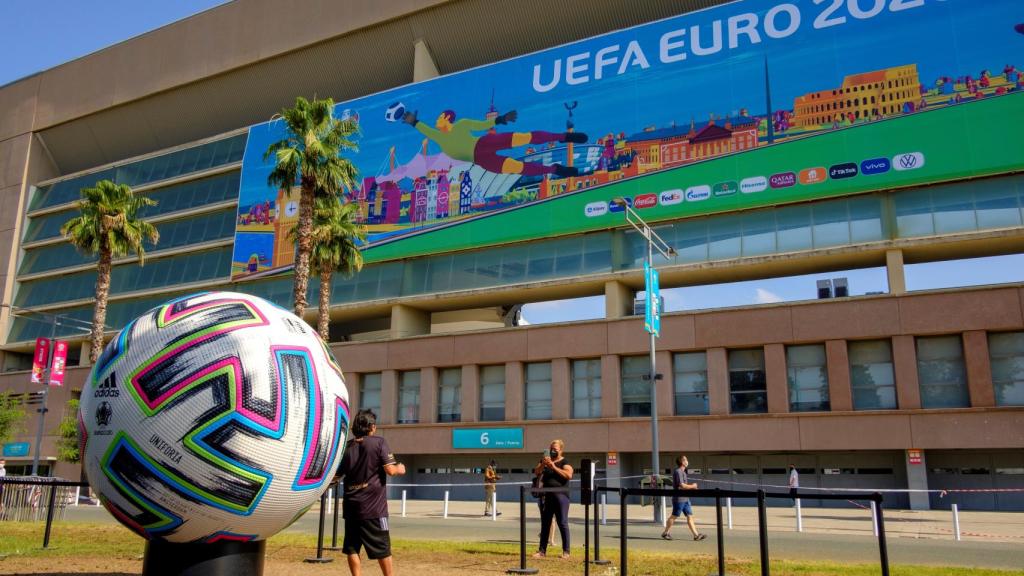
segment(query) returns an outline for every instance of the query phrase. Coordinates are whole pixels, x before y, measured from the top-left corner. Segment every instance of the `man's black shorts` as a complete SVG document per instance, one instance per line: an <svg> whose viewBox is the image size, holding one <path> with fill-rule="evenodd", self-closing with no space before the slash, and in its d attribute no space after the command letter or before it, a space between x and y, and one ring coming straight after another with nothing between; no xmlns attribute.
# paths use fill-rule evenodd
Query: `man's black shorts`
<svg viewBox="0 0 1024 576"><path fill-rule="evenodd" d="M345 518L345 531L342 552L346 554L359 554L362 547L365 547L369 559L381 559L391 556L390 537L387 518L371 519Z"/></svg>

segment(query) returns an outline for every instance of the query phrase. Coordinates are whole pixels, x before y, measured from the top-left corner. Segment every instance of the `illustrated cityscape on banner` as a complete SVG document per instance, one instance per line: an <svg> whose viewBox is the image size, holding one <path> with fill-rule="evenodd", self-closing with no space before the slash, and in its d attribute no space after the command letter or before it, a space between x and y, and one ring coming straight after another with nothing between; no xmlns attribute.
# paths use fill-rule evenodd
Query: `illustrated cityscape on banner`
<svg viewBox="0 0 1024 576"><path fill-rule="evenodd" d="M1024 13L1018 0L849 0L807 1L747 0L616 32L338 104L337 116L359 121L359 152L348 155L359 171L358 186L343 191L343 201L356 203L368 231L367 262L618 226L622 223L611 198L622 196L657 220L1000 172L1024 166L1022 132L987 133L1008 124L1005 113L1023 111ZM287 234L298 218L298 191L279 190L266 184L271 165L262 158L269 145L284 136L282 122L251 126L243 163L232 272L233 279L277 273L292 267L295 249Z"/></svg>

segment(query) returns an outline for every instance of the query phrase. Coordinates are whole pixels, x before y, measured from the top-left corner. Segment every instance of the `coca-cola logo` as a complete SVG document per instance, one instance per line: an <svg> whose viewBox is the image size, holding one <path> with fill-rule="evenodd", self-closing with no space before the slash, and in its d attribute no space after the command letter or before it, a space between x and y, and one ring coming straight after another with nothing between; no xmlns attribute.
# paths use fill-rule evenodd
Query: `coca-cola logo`
<svg viewBox="0 0 1024 576"><path fill-rule="evenodd" d="M633 207L636 209L642 209L654 207L657 203L657 195L653 194L644 194L636 197L633 202Z"/></svg>

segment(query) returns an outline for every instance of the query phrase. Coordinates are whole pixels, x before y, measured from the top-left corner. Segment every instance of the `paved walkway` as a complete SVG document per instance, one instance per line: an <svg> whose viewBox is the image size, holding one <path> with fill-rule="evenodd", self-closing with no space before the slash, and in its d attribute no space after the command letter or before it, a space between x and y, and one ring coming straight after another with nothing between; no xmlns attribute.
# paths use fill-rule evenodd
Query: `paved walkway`
<svg viewBox="0 0 1024 576"><path fill-rule="evenodd" d="M951 513L947 511L919 511L885 510L885 521L890 564L913 564L1024 569L1024 513L960 512L962 542L954 541ZM768 508L769 548L772 559L824 560L863 563L878 562L879 552L868 510L853 509L803 508L803 533L796 533L794 509ZM397 539L439 540L519 543L519 507L516 503L499 502L501 514L496 521L482 515L483 502L449 502L448 518L443 517L443 501L410 501L406 503L406 515L402 518L401 501L390 501L392 534ZM715 512L713 507L700 506L695 509L698 529L708 534L707 540L699 542L690 541L685 524L679 524L673 529L674 541L660 539L660 527L652 524L652 508L631 505L627 508L629 548L667 552L681 552L713 555L716 551ZM758 559L757 508L733 507L733 528L724 531L726 555L732 558ZM607 524L601 527L601 556L617 564L619 559L619 505L608 505ZM78 507L67 510L66 521L114 521L101 507ZM571 540L575 554L583 544L583 506L573 505L571 509ZM539 520L535 503L531 500L527 504L527 546L529 553L536 549ZM315 508L287 530L316 535L319 510ZM326 534L329 545L331 531L331 518L328 514Z"/></svg>

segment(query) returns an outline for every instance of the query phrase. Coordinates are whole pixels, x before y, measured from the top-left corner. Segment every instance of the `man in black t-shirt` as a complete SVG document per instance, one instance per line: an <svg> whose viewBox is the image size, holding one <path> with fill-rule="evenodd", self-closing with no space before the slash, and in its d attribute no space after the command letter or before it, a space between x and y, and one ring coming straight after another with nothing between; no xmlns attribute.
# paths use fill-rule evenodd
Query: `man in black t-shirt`
<svg viewBox="0 0 1024 576"><path fill-rule="evenodd" d="M406 473L404 465L396 461L386 441L382 437L376 436L376 415L369 409L358 412L350 428L354 437L347 447L337 474L343 477L344 496L342 509L345 522L345 531L342 552L347 555L349 567L353 576L361 576L360 550L365 546L368 558L378 560L383 576L391 576L393 572L388 524L388 512L385 487L387 477Z"/></svg>

